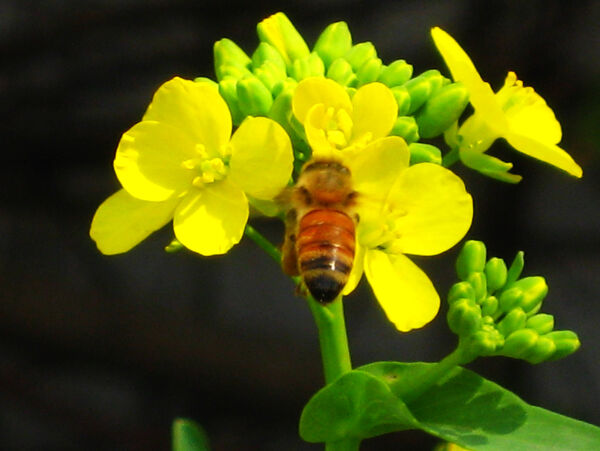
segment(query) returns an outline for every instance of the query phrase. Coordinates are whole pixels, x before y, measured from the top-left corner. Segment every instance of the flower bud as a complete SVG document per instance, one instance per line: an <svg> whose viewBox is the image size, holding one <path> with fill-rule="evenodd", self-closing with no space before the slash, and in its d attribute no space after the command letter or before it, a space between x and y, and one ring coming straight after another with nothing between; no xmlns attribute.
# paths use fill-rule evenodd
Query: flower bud
<svg viewBox="0 0 600 451"><path fill-rule="evenodd" d="M527 315L522 309L517 307L517 308L511 310L497 325L497 329L504 337L508 337L512 333L525 327L527 319Z"/></svg>
<svg viewBox="0 0 600 451"><path fill-rule="evenodd" d="M326 67L329 67L334 60L343 56L349 51L352 46L352 37L347 25L345 22L337 22L329 25L325 29L319 36L315 45L313 51L317 53L323 61Z"/></svg>
<svg viewBox="0 0 600 451"><path fill-rule="evenodd" d="M285 72L282 73L277 67L276 65L269 61L265 61L261 66L254 69L254 74L263 84L267 89L273 93L274 89L278 82L280 82L286 78Z"/></svg>
<svg viewBox="0 0 600 451"><path fill-rule="evenodd" d="M458 277L462 280L466 280L471 273L484 271L486 260L486 249L483 242L474 240L468 240L464 245L457 258L456 267Z"/></svg>
<svg viewBox="0 0 600 451"><path fill-rule="evenodd" d="M430 138L441 135L446 129L456 122L464 110L469 100L469 93L462 83L451 83L442 87L426 101L422 108L417 113L415 118L419 127L422 138Z"/></svg>
<svg viewBox="0 0 600 451"><path fill-rule="evenodd" d="M476 299L476 303L481 303L485 298L487 294L487 284L485 276L483 272L473 272L468 275L467 280L473 287L475 291Z"/></svg>
<svg viewBox="0 0 600 451"><path fill-rule="evenodd" d="M237 92L238 102L240 110L244 116L266 116L272 106L273 100L271 92L254 76L237 81Z"/></svg>
<svg viewBox="0 0 600 451"><path fill-rule="evenodd" d="M412 79L407 81L403 86L407 89L411 98L411 106L408 114L411 114L423 105L427 100L433 94L442 86L444 78L437 70L429 70Z"/></svg>
<svg viewBox="0 0 600 451"><path fill-rule="evenodd" d="M441 154L441 150L435 146L429 144L419 143L413 143L409 145L410 155L410 165L426 162L437 164L441 164L442 160Z"/></svg>
<svg viewBox="0 0 600 451"><path fill-rule="evenodd" d="M494 296L488 296L481 302L480 306L482 310L482 315L491 315L495 314L498 308L498 301L496 297Z"/></svg>
<svg viewBox="0 0 600 451"><path fill-rule="evenodd" d="M344 58L349 62L355 72L356 72L369 60L377 57L376 50L374 46L371 42L364 42L355 45L351 47L349 51L345 54Z"/></svg>
<svg viewBox="0 0 600 451"><path fill-rule="evenodd" d="M547 314L537 314L528 318L526 324L527 328L535 330L538 334L543 335L548 333L552 331L554 327L554 316Z"/></svg>
<svg viewBox="0 0 600 451"><path fill-rule="evenodd" d="M569 355L574 352L581 346L577 334L569 330L552 331L544 336L553 341L556 347L555 351L549 360L556 360Z"/></svg>
<svg viewBox="0 0 600 451"><path fill-rule="evenodd" d="M305 57L294 60L291 67L290 72L291 77L299 81L309 77L323 77L325 73L325 67L323 62L316 53L311 53Z"/></svg>
<svg viewBox="0 0 600 451"><path fill-rule="evenodd" d="M516 254L515 258L511 264L510 268L508 269L506 285L508 287L516 281L518 280L521 274L524 267L524 251L520 251Z"/></svg>
<svg viewBox="0 0 600 451"><path fill-rule="evenodd" d="M227 78L232 78L236 80L241 79L245 77L252 76L252 72L247 68L231 65L222 65L215 69L218 80L223 80Z"/></svg>
<svg viewBox="0 0 600 451"><path fill-rule="evenodd" d="M554 342L546 337L540 336L536 343L522 358L532 364L537 364L550 359L556 350L556 346Z"/></svg>
<svg viewBox="0 0 600 451"><path fill-rule="evenodd" d="M489 292L492 293L503 287L505 285L507 278L507 268L505 263L503 259L494 257L487 262L485 266L485 273L487 281L487 287Z"/></svg>
<svg viewBox="0 0 600 451"><path fill-rule="evenodd" d="M267 62L277 68L283 78L286 76L286 66L285 62L278 51L271 45L266 42L260 42L256 50L252 55L252 65L256 68L263 66Z"/></svg>
<svg viewBox="0 0 600 451"><path fill-rule="evenodd" d="M269 43L279 52L287 67L291 67L292 62L297 59L306 57L310 53L305 41L284 13L278 12L260 22L257 26L257 32L260 40Z"/></svg>
<svg viewBox="0 0 600 451"><path fill-rule="evenodd" d="M396 60L382 70L379 76L378 81L386 85L390 88L402 85L408 81L412 75L413 67L404 60Z"/></svg>
<svg viewBox="0 0 600 451"><path fill-rule="evenodd" d="M356 74L360 85L362 85L376 81L378 78L382 68L382 63L381 59L377 58L372 58L359 68Z"/></svg>
<svg viewBox="0 0 600 451"><path fill-rule="evenodd" d="M504 338L494 329L490 329L488 330L480 330L475 332L471 337L470 352L478 356L489 356L496 352L496 350L502 347L504 343Z"/></svg>
<svg viewBox="0 0 600 451"><path fill-rule="evenodd" d="M531 277L527 277L519 280L512 284L511 289L518 289L522 291L522 297L519 305L525 312L529 313L539 308L539 304L543 301L548 292L548 287L544 278L540 276L535 276Z"/></svg>
<svg viewBox="0 0 600 451"><path fill-rule="evenodd" d="M518 288L511 288L504 291L500 294L499 301L499 307L502 312L507 312L520 305L523 297L523 292Z"/></svg>
<svg viewBox="0 0 600 451"><path fill-rule="evenodd" d="M249 72L249 68L251 64L251 60L245 52L234 42L229 39L225 38L215 42L213 49L215 70L218 80L221 80L226 74L232 74L233 68L237 68L242 76ZM229 71L225 70L229 67Z"/></svg>
<svg viewBox="0 0 600 451"><path fill-rule="evenodd" d="M449 326L452 331L460 336L468 336L480 329L482 323L482 319L480 307L478 305L467 299L460 299L451 304L447 314L447 321Z"/></svg>
<svg viewBox="0 0 600 451"><path fill-rule="evenodd" d="M223 98L226 102L228 106L232 116L232 121L234 125L238 125L243 121L244 117L240 110L238 101L237 92L237 80L228 78L229 79L224 79L219 82L219 93Z"/></svg>
<svg viewBox="0 0 600 451"><path fill-rule="evenodd" d="M163 249L168 253L174 253L179 251L183 249L184 247L182 243L180 242L175 238Z"/></svg>
<svg viewBox="0 0 600 451"><path fill-rule="evenodd" d="M410 108L411 103L411 99L409 94L407 90L404 86L396 86L391 89L392 93L393 93L395 98L398 105L398 116L402 116L407 114Z"/></svg>
<svg viewBox="0 0 600 451"><path fill-rule="evenodd" d="M292 140L296 137L303 136L296 133L292 120L295 119L292 109L292 100L295 87L297 83L294 79L289 78L276 88L279 92L274 100L270 110L269 109L268 117L278 122L286 131Z"/></svg>
<svg viewBox="0 0 600 451"><path fill-rule="evenodd" d="M396 121L390 133L391 135L398 136L402 137L408 144L419 140L418 126L417 126L416 122L412 116L399 116Z"/></svg>
<svg viewBox="0 0 600 451"><path fill-rule="evenodd" d="M327 77L332 79L340 84L344 86L355 86L358 80L355 74L352 69L352 66L346 60L342 58L338 58L332 62L327 71Z"/></svg>
<svg viewBox="0 0 600 451"><path fill-rule="evenodd" d="M475 302L475 292L472 286L467 282L460 282L454 284L451 288L448 295L448 303L451 304L455 301L461 298L465 298L471 300L469 301Z"/></svg>
<svg viewBox="0 0 600 451"><path fill-rule="evenodd" d="M501 354L509 357L520 358L533 348L540 336L533 330L524 328L524 329L517 330L506 338Z"/></svg>

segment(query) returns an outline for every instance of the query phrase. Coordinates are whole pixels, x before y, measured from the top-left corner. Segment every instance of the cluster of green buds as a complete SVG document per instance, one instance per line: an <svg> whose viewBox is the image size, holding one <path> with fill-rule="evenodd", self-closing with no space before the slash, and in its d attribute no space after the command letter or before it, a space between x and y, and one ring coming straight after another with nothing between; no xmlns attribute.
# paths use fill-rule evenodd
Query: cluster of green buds
<svg viewBox="0 0 600 451"><path fill-rule="evenodd" d="M486 261L486 247L481 241L467 241L458 256L456 266L458 276L461 281L452 286L448 295L449 308L447 318L450 329L459 336L459 349L464 357L465 363L479 356L504 356L526 360L531 363L535 363L562 358L576 351L581 343L574 332L567 330L554 330L554 319L552 315L539 313L542 303L548 292L548 287L543 277L537 276L520 278L524 265L523 252L518 252L509 269L502 258L492 258Z"/></svg>
<svg viewBox="0 0 600 451"><path fill-rule="evenodd" d="M291 137L297 159L303 160L308 158L310 151L306 142L303 128L293 115L291 108L291 101L294 89L299 81L309 77L327 77L344 86L351 96L359 86L373 82L383 83L392 90L398 105L398 117L391 134L403 137L410 146L412 163L425 162L441 163L441 152L436 146L417 142L422 138L432 138L440 135L455 123L466 107L470 96L461 82L452 82L435 70L429 70L413 78L413 67L401 58L387 65L378 57L375 46L370 42L353 44L351 34L345 21L331 24L321 33L311 51L303 38L286 16L280 12L260 22L257 27L260 43L250 56L231 40L223 39L216 42L214 48L215 70L220 92L231 110L234 124L238 125L246 116L264 116L272 118L281 124Z"/></svg>

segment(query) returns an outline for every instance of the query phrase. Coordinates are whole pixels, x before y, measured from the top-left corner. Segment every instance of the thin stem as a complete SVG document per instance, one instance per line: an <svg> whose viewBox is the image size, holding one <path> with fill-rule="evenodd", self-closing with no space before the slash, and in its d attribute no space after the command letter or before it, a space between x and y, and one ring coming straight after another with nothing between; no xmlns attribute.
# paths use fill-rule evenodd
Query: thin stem
<svg viewBox="0 0 600 451"><path fill-rule="evenodd" d="M246 224L244 234L251 239L262 249L278 263L282 262L281 261L281 251L254 228L248 224Z"/></svg>
<svg viewBox="0 0 600 451"><path fill-rule="evenodd" d="M325 379L327 384L331 383L339 377L352 369L344 318L342 298L341 296L329 304L324 305L317 302L309 296L308 303L316 322L318 329Z"/></svg>
<svg viewBox="0 0 600 451"><path fill-rule="evenodd" d="M458 161L460 156L457 148L454 148L444 155L442 159L442 166L446 167L446 168L451 166Z"/></svg>

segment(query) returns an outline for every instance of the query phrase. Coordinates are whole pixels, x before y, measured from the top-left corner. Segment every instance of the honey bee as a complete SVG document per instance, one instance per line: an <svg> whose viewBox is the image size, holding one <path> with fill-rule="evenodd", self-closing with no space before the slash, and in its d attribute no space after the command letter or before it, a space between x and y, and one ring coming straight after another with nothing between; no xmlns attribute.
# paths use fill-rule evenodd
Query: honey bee
<svg viewBox="0 0 600 451"><path fill-rule="evenodd" d="M356 201L357 193L353 190L350 170L338 161L326 159L313 159L304 165L296 184L283 195L288 197L287 202L290 207L286 215L286 232L283 247L282 265L284 272L290 275L300 275L312 296L318 301L325 304L334 300L340 293L346 284L353 266L355 251L355 226L359 218L353 210Z"/></svg>

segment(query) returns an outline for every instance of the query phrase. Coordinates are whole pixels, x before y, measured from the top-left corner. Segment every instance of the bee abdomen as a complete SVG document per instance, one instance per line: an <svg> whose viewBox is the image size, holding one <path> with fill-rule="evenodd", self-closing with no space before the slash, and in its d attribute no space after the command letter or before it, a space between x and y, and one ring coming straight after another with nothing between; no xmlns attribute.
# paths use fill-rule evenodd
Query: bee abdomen
<svg viewBox="0 0 600 451"><path fill-rule="evenodd" d="M307 287L315 299L324 303L330 302L337 297L345 285L353 265L355 245L355 229L353 220L344 212L331 209L320 209L311 211L302 217L299 224L296 244L298 257L299 268Z"/></svg>

